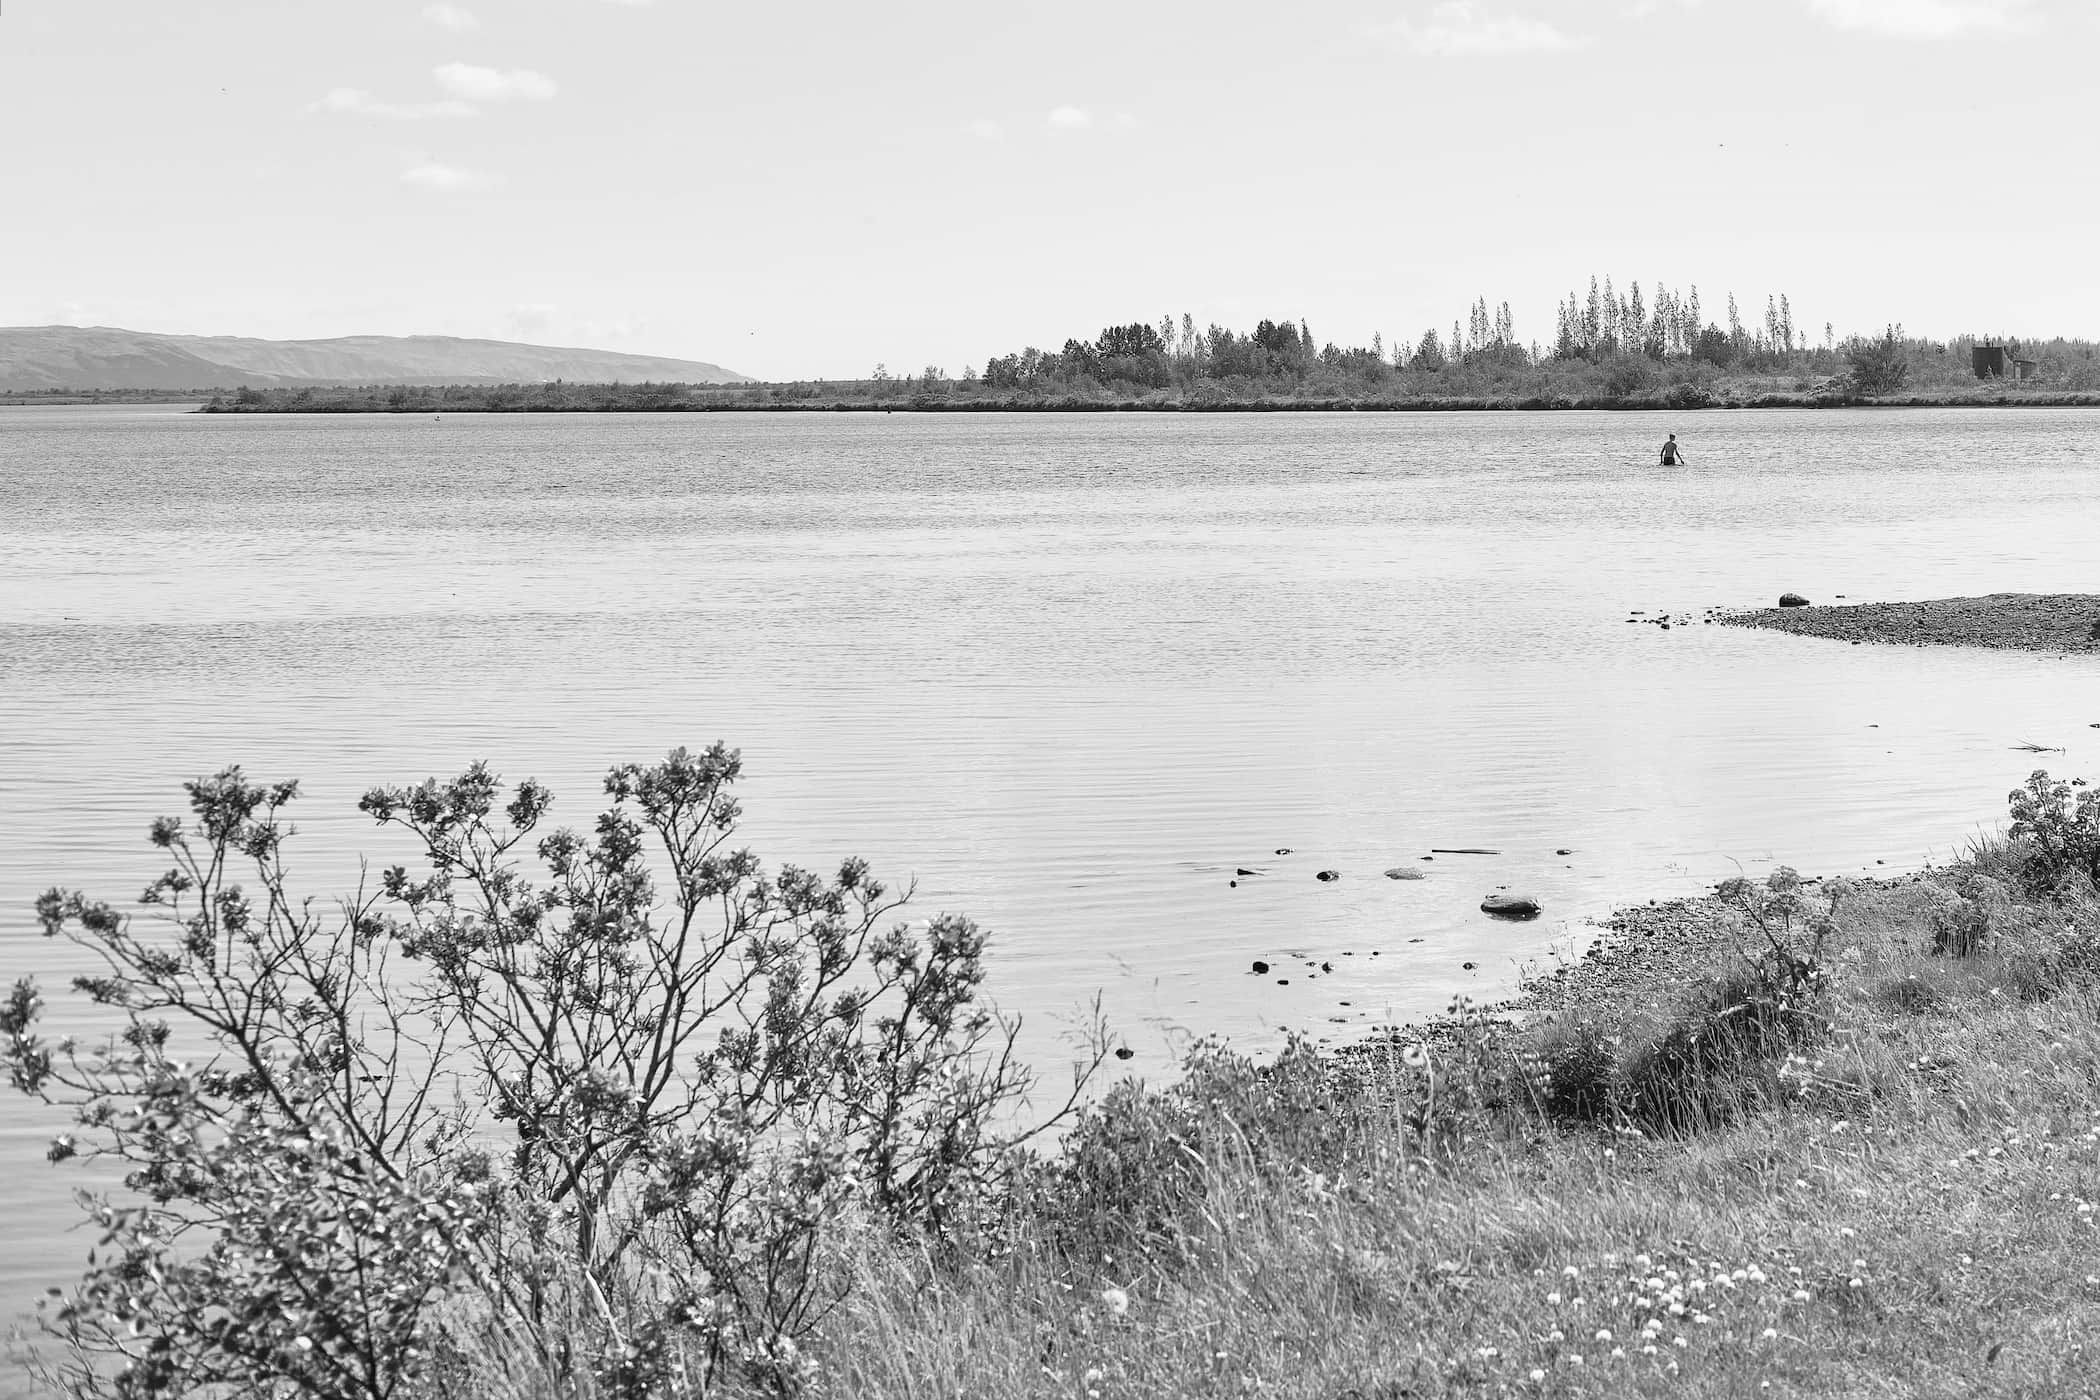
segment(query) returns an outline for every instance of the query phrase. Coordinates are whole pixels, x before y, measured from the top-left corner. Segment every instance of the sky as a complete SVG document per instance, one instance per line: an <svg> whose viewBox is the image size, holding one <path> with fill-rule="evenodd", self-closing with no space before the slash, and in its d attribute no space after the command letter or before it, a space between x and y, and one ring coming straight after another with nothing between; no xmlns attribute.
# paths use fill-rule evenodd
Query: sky
<svg viewBox="0 0 2100 1400"><path fill-rule="evenodd" d="M1305 319L1321 342L1411 341L1463 318L1476 297L1510 302L1519 338L1551 340L1555 305L1594 275L1698 291L1712 320L1733 291L1754 323L1768 294L1788 294L1797 325L1849 335L1901 321L1912 334L2100 335L2100 4L2085 0L1031 0L726 5L675 0L0 0L0 324L98 324L167 332L297 338L367 333L483 336L696 358L769 379L964 370L991 356L1169 314L1246 329L1261 317Z"/></svg>

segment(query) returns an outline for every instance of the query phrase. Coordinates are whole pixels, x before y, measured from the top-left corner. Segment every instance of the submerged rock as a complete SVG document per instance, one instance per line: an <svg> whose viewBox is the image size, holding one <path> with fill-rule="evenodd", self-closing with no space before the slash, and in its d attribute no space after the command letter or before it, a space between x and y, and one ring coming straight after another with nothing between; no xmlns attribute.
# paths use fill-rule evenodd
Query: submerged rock
<svg viewBox="0 0 2100 1400"><path fill-rule="evenodd" d="M1316 878L1322 882L1332 882L1341 879L1340 872L1335 870L1323 870L1317 873Z"/></svg>
<svg viewBox="0 0 2100 1400"><path fill-rule="evenodd" d="M1535 918L1541 913L1540 906L1536 900L1526 895L1497 893L1487 896L1480 904L1481 911L1496 917L1521 920Z"/></svg>
<svg viewBox="0 0 2100 1400"><path fill-rule="evenodd" d="M1405 881L1426 879L1426 873L1414 868L1402 867L1388 868L1383 872L1386 878Z"/></svg>

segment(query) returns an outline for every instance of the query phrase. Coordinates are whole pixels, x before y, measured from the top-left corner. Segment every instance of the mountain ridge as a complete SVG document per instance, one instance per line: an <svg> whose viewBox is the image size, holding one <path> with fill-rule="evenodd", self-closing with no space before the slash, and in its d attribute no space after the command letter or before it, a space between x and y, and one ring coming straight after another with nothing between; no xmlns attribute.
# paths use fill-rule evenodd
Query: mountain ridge
<svg viewBox="0 0 2100 1400"><path fill-rule="evenodd" d="M751 383L751 377L707 362L570 347L434 335L397 336L361 335L295 340L140 332L116 327L0 326L0 391L89 390L186 390L384 384L485 384L553 381Z"/></svg>

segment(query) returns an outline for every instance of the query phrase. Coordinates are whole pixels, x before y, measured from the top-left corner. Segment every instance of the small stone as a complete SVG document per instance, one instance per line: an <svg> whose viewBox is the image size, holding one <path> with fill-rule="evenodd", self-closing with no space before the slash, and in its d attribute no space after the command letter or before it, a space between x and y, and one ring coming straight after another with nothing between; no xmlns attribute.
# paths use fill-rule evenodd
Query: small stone
<svg viewBox="0 0 2100 1400"><path fill-rule="evenodd" d="M1476 970L1476 964L1470 961L1462 963L1463 970Z"/></svg>
<svg viewBox="0 0 2100 1400"><path fill-rule="evenodd" d="M1333 870L1324 870L1317 873L1316 879L1322 882L1331 882L1341 879L1340 872Z"/></svg>
<svg viewBox="0 0 2100 1400"><path fill-rule="evenodd" d="M1276 984L1282 986L1286 986L1290 985L1290 979L1286 978L1276 979Z"/></svg>
<svg viewBox="0 0 2100 1400"><path fill-rule="evenodd" d="M1265 961L1259 960L1252 961L1251 970L1254 974L1266 974L1270 969L1270 965Z"/></svg>
<svg viewBox="0 0 2100 1400"><path fill-rule="evenodd" d="M1572 850L1568 848L1556 848L1554 854L1563 856L1572 854Z"/></svg>
<svg viewBox="0 0 2100 1400"><path fill-rule="evenodd" d="M1809 600L1799 594L1791 592L1781 594L1778 605L1783 608L1800 607L1810 606Z"/></svg>
<svg viewBox="0 0 2100 1400"><path fill-rule="evenodd" d="M1334 970L1331 962L1323 961L1320 965L1320 971L1324 973L1330 973Z"/></svg>
<svg viewBox="0 0 2100 1400"><path fill-rule="evenodd" d="M1388 868L1383 872L1386 878L1401 881L1421 880L1426 878L1426 873L1412 868L1400 867Z"/></svg>
<svg viewBox="0 0 2100 1400"><path fill-rule="evenodd" d="M1114 1051L1115 1057L1119 1060L1128 1060L1134 1057L1134 1051L1126 1046L1124 1047L1119 1047Z"/></svg>
<svg viewBox="0 0 2100 1400"><path fill-rule="evenodd" d="M1481 911L1496 917L1520 920L1536 918L1542 910L1536 900L1528 896L1519 894L1491 894L1480 903Z"/></svg>
<svg viewBox="0 0 2100 1400"><path fill-rule="evenodd" d="M1281 856L1292 854L1291 848L1277 848L1274 854Z"/></svg>

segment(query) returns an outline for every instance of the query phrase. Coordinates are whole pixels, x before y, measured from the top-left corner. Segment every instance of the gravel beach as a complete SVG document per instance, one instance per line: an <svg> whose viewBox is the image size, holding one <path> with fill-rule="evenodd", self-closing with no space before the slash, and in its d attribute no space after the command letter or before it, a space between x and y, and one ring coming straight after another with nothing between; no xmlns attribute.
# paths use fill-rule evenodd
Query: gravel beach
<svg viewBox="0 0 2100 1400"><path fill-rule="evenodd" d="M1714 974L1716 953L1737 947L1752 953L1762 947L1757 932L1716 895L1683 897L1620 909L1597 925L1598 935L1582 956L1525 981L1512 995L1476 1008L1508 1030L1538 1018L1574 1008L1668 1007L1687 989ZM1342 1057L1374 1055L1382 1048L1419 1042L1434 1045L1446 1042L1459 1030L1452 1017L1442 1016L1418 1024L1380 1027L1362 1041L1336 1048ZM1884 877L1847 877L1854 894L1847 907L1879 903L1882 896L1932 879L1931 871ZM1812 890L1822 882L1818 876L1803 881Z"/></svg>
<svg viewBox="0 0 2100 1400"><path fill-rule="evenodd" d="M1759 609L1719 615L1723 625L1761 628L1843 641L1923 645L1952 645L2056 653L2100 652L2100 594L2000 594L1919 601Z"/></svg>

